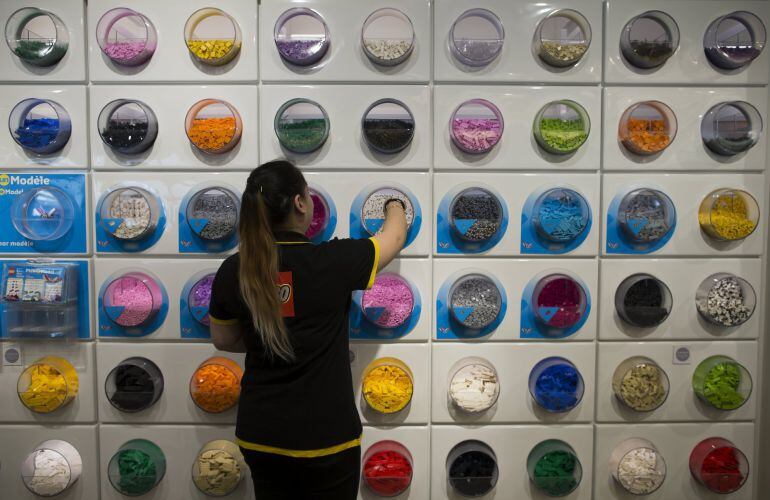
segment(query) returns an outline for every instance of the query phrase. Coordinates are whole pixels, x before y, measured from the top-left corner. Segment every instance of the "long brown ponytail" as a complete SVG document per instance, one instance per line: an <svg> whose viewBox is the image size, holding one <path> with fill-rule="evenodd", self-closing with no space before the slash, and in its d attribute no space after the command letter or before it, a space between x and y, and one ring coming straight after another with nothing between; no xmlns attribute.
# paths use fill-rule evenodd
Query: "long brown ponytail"
<svg viewBox="0 0 770 500"><path fill-rule="evenodd" d="M242 199L238 229L239 239L239 284L241 296L251 313L254 327L261 339L268 356L290 361L294 358L294 352L281 313L281 305L276 284L279 269L278 260L278 251L273 229L284 222L292 209L295 196L304 194L307 184L300 170L288 161L277 160L261 165L250 173Z"/></svg>

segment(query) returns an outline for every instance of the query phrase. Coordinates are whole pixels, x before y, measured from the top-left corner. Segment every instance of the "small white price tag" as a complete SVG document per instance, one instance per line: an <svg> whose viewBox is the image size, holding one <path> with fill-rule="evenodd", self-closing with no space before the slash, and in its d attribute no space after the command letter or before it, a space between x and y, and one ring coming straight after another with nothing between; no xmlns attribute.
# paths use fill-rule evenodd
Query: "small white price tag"
<svg viewBox="0 0 770 500"><path fill-rule="evenodd" d="M691 364L691 350L689 345L675 345L673 348L673 364L686 365Z"/></svg>
<svg viewBox="0 0 770 500"><path fill-rule="evenodd" d="M20 344L3 344L2 357L2 364L5 366L22 366L22 360L21 349Z"/></svg>

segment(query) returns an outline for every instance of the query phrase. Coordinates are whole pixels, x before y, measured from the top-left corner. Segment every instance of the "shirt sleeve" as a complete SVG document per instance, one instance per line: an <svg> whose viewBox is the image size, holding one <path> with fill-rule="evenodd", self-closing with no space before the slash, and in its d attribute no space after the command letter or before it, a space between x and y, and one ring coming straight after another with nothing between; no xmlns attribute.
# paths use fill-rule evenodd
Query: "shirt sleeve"
<svg viewBox="0 0 770 500"><path fill-rule="evenodd" d="M211 322L217 324L229 325L238 323L237 317L234 311L227 305L234 304L238 297L236 296L238 288L237 279L237 267L234 263L234 259L227 259L222 263L215 276L212 286L209 308L209 317Z"/></svg>
<svg viewBox="0 0 770 500"><path fill-rule="evenodd" d="M349 291L368 289L373 286L377 271L380 255L379 242L374 238L367 239L347 239L333 240L328 243L329 249L336 275L344 278Z"/></svg>

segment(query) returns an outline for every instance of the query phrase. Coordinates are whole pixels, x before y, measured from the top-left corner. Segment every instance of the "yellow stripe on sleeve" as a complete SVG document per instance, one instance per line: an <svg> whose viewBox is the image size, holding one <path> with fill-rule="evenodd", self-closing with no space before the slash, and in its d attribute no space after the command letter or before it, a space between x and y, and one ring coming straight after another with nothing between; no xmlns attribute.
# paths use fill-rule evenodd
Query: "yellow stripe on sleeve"
<svg viewBox="0 0 770 500"><path fill-rule="evenodd" d="M231 325L238 324L238 320L236 319L227 319L225 320L216 318L209 313L209 318L211 323L214 323L220 325Z"/></svg>
<svg viewBox="0 0 770 500"><path fill-rule="evenodd" d="M380 246L378 240L374 237L370 238L374 246L374 254L373 265L368 283L366 289L371 289L374 283L376 276L378 268L380 257Z"/></svg>

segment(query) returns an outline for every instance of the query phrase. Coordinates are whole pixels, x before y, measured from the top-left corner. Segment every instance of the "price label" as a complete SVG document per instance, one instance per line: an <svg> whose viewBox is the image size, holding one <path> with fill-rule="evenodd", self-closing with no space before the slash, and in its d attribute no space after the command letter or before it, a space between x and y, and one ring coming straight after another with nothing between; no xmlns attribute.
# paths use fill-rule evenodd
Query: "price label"
<svg viewBox="0 0 770 500"><path fill-rule="evenodd" d="M673 348L673 364L683 365L687 365L691 364L691 348L687 345L675 345Z"/></svg>
<svg viewBox="0 0 770 500"><path fill-rule="evenodd" d="M21 366L22 362L21 349L19 344L3 344L3 351L2 362L3 366Z"/></svg>

